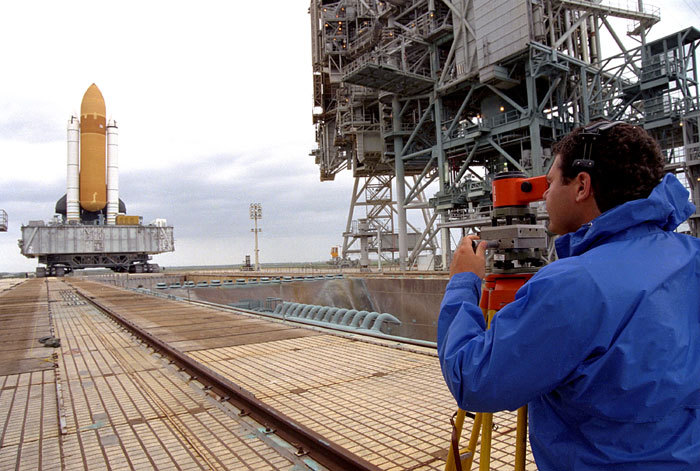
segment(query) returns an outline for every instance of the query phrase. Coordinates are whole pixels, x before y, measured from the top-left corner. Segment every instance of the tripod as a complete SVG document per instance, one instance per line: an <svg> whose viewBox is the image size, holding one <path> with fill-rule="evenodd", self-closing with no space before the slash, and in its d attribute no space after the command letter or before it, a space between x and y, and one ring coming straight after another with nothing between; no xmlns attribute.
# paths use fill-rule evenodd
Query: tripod
<svg viewBox="0 0 700 471"><path fill-rule="evenodd" d="M481 235L482 240L487 240L494 253L487 263L487 276L484 281L480 304L488 328L497 312L515 299L515 294L534 274L542 263L542 250L546 248L546 235L544 227L536 225L536 212L527 206L530 202L540 200L547 186L544 176L527 179L521 172L504 172L496 176L493 183L493 196L492 227L482 228ZM493 413L477 413L473 415L459 408L453 420L452 437L444 471L462 471L471 469L480 435L479 470L486 471L490 468L493 421ZM525 471L527 436L527 405L517 410L515 463L514 470ZM465 418L468 414L474 419L468 446L462 450L458 449Z"/></svg>

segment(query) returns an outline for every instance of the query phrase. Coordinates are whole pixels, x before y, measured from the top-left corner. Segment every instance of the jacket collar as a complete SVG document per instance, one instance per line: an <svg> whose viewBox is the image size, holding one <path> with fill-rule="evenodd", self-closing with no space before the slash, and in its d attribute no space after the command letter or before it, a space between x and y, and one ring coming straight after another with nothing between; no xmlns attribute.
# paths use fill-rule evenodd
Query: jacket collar
<svg viewBox="0 0 700 471"><path fill-rule="evenodd" d="M673 231L695 211L695 206L689 202L689 193L673 174L666 174L662 180L647 198L629 201L607 211L583 226L575 232L563 235L555 241L558 257L563 258L579 255L616 235L633 229L637 227L644 226L666 231Z"/></svg>

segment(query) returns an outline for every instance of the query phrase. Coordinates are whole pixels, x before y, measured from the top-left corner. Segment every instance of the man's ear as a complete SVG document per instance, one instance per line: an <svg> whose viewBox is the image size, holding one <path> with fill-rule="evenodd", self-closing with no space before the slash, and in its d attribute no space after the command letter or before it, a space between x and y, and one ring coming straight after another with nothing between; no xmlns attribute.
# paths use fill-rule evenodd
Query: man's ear
<svg viewBox="0 0 700 471"><path fill-rule="evenodd" d="M589 198L593 198L593 192L591 178L590 174L587 172L579 172L575 178L576 190L576 202L584 202Z"/></svg>

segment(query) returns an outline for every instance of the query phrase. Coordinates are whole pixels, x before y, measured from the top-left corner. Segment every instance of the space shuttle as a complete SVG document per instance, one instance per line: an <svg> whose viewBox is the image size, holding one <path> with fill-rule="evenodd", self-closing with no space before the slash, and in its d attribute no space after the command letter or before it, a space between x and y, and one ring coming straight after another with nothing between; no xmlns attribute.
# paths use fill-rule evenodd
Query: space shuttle
<svg viewBox="0 0 700 471"><path fill-rule="evenodd" d="M114 225L118 214L126 214L126 207L119 197L118 154L118 129L115 121L111 120L107 123L105 101L98 87L93 83L84 94L80 110L80 119L71 115L67 128L67 186L66 193L56 204L55 212L63 216L67 224L101 224Z"/></svg>

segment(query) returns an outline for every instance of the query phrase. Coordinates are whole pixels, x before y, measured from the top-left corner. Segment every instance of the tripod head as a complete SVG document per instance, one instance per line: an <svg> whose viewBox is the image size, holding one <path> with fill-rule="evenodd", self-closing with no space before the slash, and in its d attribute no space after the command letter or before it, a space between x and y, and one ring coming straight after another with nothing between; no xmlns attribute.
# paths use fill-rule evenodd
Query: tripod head
<svg viewBox="0 0 700 471"><path fill-rule="evenodd" d="M503 172L496 175L492 184L493 206L491 214L491 227L481 227L481 239L487 241L488 245L493 251L487 262L486 272L494 274L515 274L535 272L543 263L543 252L546 248L546 232L543 225L538 225L536 219L536 209L530 208L529 203L541 200L547 188L546 176L527 178L523 172Z"/></svg>

